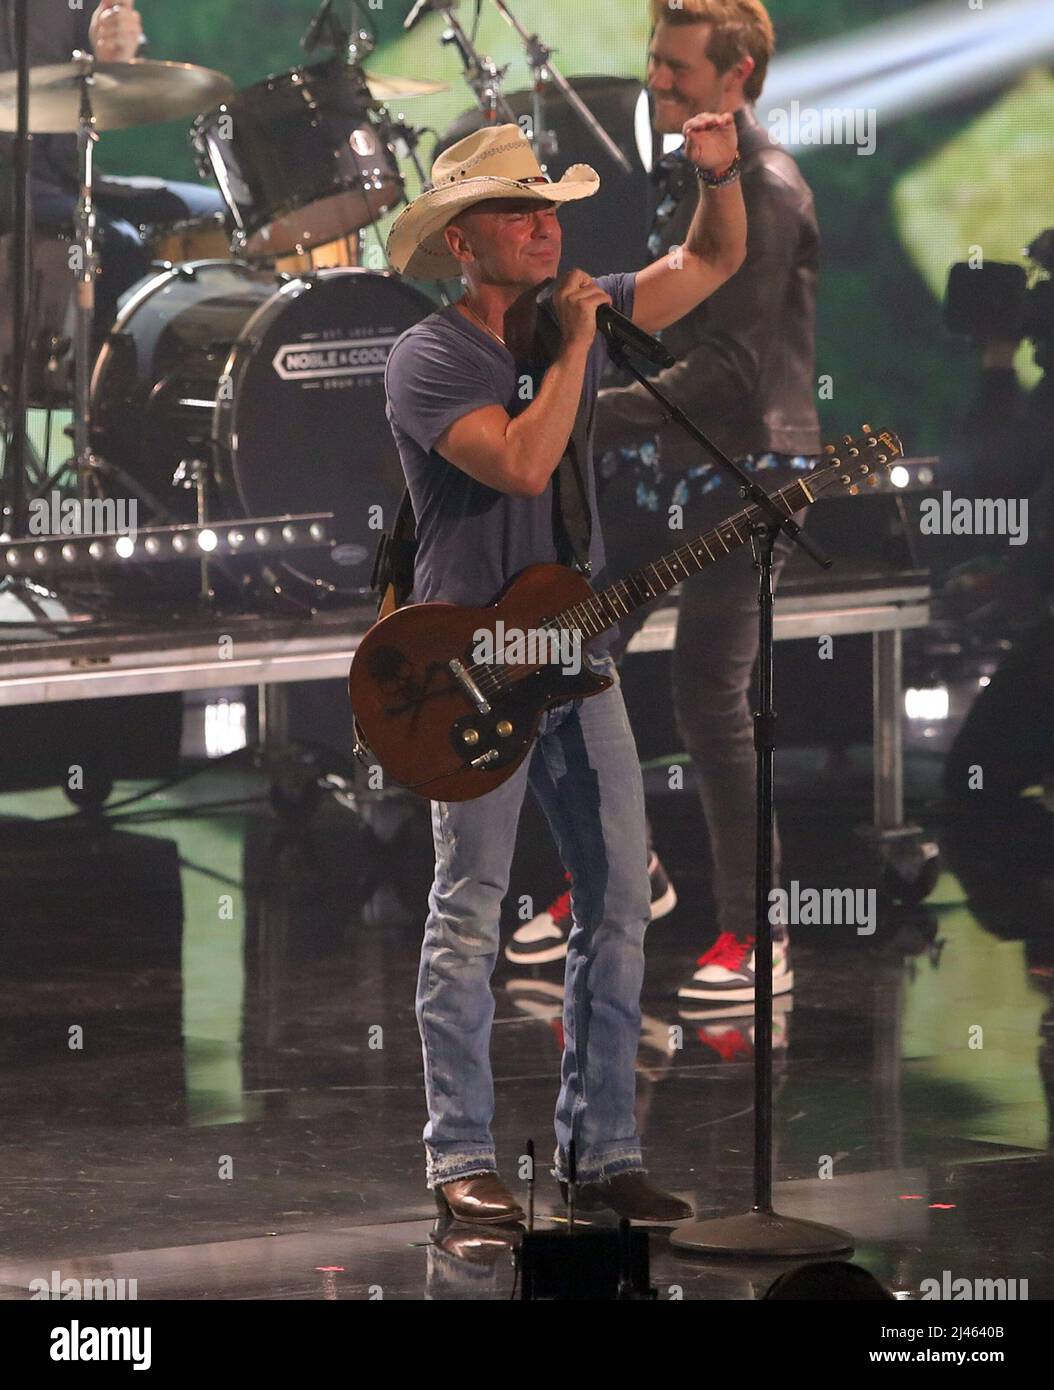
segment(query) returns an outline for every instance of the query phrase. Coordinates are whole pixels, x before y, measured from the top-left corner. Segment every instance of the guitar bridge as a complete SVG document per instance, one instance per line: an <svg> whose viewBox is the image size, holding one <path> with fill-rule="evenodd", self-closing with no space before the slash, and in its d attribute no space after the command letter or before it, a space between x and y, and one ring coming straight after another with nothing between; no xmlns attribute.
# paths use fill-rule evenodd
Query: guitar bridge
<svg viewBox="0 0 1054 1390"><path fill-rule="evenodd" d="M448 664L452 674L468 695L479 713L486 715L491 713L491 707L480 689L460 660L454 658Z"/></svg>

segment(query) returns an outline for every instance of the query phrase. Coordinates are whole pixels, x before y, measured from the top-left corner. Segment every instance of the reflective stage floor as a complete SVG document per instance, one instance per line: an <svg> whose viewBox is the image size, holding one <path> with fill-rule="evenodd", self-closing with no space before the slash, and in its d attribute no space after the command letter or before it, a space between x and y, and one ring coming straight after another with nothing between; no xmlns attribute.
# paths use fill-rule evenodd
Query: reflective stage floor
<svg viewBox="0 0 1054 1390"><path fill-rule="evenodd" d="M367 822L331 799L302 831L272 817L260 776L211 765L187 783L123 807L98 826L72 815L58 791L0 797L0 899L4 909L0 1288L5 1299L27 1299L34 1279L135 1279L139 1299L509 1299L515 1277L501 1232L436 1231L422 1169L422 1061L413 1007L416 961L431 866L427 807L393 798L368 807ZM1051 1157L1054 1013L1054 814L1036 797L1014 813L927 820L944 853L942 874L924 908L897 908L883 899L872 936L847 925L791 928L795 990L777 1001L775 1016L775 1207L832 1224L852 1233L857 1261L903 1298L921 1299L926 1279L1026 1279L1029 1299L1054 1297L1054 1164ZM752 1019L742 1016L681 1018L675 993L715 934L694 792L657 794L649 799L658 848L680 895L676 910L650 927L638 1078L639 1121L652 1176L694 1202L701 1217L747 1210L751 1196ZM528 1137L539 1153L538 1222L562 1215L548 1167L561 1041L561 965L519 970L500 959L494 978L497 1009L493 1038L499 1164L511 1185ZM880 866L853 827L867 817L866 756L819 772L820 755L788 753L779 760L786 877L809 887L876 888ZM722 1261L679 1254L660 1230L651 1235L652 1279L660 1298L754 1300L785 1267L768 1261ZM515 929L521 895L541 909L563 884L539 814L529 805L521 832L502 940ZM914 770L916 796L927 791L926 767Z"/></svg>

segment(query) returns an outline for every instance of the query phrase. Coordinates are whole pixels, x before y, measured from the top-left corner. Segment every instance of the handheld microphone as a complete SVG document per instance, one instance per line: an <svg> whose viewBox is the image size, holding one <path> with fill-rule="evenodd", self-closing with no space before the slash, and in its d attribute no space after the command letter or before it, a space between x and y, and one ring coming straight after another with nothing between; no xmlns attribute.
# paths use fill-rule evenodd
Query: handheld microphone
<svg viewBox="0 0 1054 1390"><path fill-rule="evenodd" d="M609 345L618 349L628 348L636 352L658 367L669 368L675 364L676 359L659 339L646 332L612 307L606 304L600 306L597 312L598 329L608 341Z"/></svg>
<svg viewBox="0 0 1054 1390"><path fill-rule="evenodd" d="M651 363L663 369L675 365L676 359L660 340L641 329L627 317L608 305L601 305L597 311L597 327L611 346L617 349L627 347L641 354ZM556 282L554 278L548 278L535 287L536 301L540 311L546 314L553 324L558 324L553 298Z"/></svg>
<svg viewBox="0 0 1054 1390"><path fill-rule="evenodd" d="M438 7L437 0L418 0L404 22L404 31L409 32L428 14L435 11ZM450 8L456 5L457 0L446 0Z"/></svg>

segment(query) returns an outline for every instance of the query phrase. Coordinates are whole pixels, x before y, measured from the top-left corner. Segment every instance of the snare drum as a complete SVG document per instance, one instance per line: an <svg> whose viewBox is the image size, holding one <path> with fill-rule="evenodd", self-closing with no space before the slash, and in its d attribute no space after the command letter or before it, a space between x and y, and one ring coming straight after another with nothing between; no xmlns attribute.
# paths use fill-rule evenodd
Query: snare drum
<svg viewBox="0 0 1054 1390"><path fill-rule="evenodd" d="M163 264L177 264L182 262L212 259L231 259L230 245L231 235L225 216L220 212L206 217L190 218L168 223L152 224L142 228L143 236L153 261Z"/></svg>
<svg viewBox="0 0 1054 1390"><path fill-rule="evenodd" d="M403 183L396 160L361 79L343 61L336 60L275 75L241 92L195 122L191 135L203 177L214 178L230 211L235 229L233 246L237 254L254 261L305 251L347 236L375 222L402 198Z"/></svg>
<svg viewBox="0 0 1054 1390"><path fill-rule="evenodd" d="M352 235L301 253L278 257L274 260L274 268L279 273L295 276L303 275L319 269L360 267L363 263L360 233Z"/></svg>

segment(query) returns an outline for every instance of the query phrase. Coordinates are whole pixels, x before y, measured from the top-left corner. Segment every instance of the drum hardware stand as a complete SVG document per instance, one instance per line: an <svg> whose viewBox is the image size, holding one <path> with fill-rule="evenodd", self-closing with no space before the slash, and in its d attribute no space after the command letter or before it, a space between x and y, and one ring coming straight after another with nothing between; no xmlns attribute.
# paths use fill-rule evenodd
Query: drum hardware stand
<svg viewBox="0 0 1054 1390"><path fill-rule="evenodd" d="M28 375L26 362L29 321L31 222L31 146L29 112L28 0L14 0L14 46L18 77L17 108L17 130L14 145L14 190L11 253L13 303L10 410L4 412L6 449L3 464L4 497L0 500L0 530L16 541L25 537L27 516L25 502L27 457L33 451L27 431ZM57 593L26 576L5 575L0 582L0 593L23 607L37 626L50 620L44 606L48 602L59 603Z"/></svg>
<svg viewBox="0 0 1054 1390"><path fill-rule="evenodd" d="M425 132L423 128L409 126L404 122L400 112L400 119L395 121L388 119L386 115L383 123L388 133L393 137L402 141L406 148L419 180L422 188L429 182L429 178L419 158L418 151L422 136Z"/></svg>
<svg viewBox="0 0 1054 1390"><path fill-rule="evenodd" d="M776 538L783 531L824 570L832 563L792 518L787 516L744 469L729 458L630 360L622 343L609 337L609 353L618 366L625 368L663 407L669 417L733 479L744 501L760 514L752 523L752 549L760 576L758 614L760 640L759 663L760 699L753 726L757 769L755 944L756 982L754 1013L755 1024L753 1210L733 1217L686 1222L671 1234L671 1244L678 1250L739 1257L806 1257L851 1252L854 1241L846 1232L816 1222L786 1217L772 1209L772 946L770 912L775 831L774 768L777 717L773 705L774 600L773 551Z"/></svg>
<svg viewBox="0 0 1054 1390"><path fill-rule="evenodd" d="M198 527L204 527L208 524L207 487L209 468L207 462L198 457L181 459L173 479L174 485L194 490L196 495L196 519ZM215 599L215 591L212 586L208 551L202 550L199 563L200 577L199 599L202 606L209 606Z"/></svg>
<svg viewBox="0 0 1054 1390"><path fill-rule="evenodd" d="M305 53L310 54L326 43L333 47L342 57L346 65L361 74L365 85L363 67L366 59L370 57L377 47L376 37L361 26L354 35L345 27L343 22L334 12L333 0L325 0L300 41L300 46ZM351 9L359 9L358 5L352 0Z"/></svg>
<svg viewBox="0 0 1054 1390"><path fill-rule="evenodd" d="M534 76L534 109L532 142L540 162L559 153L555 133L547 131L545 110L546 94L550 83L554 84L564 96L571 108L618 166L627 174L632 173L632 165L571 85L551 60L554 50L545 44L537 34L529 34L511 12L503 0L493 0L501 15L523 41L528 62Z"/></svg>
<svg viewBox="0 0 1054 1390"><path fill-rule="evenodd" d="M503 96L503 84L508 65L498 67L491 58L481 58L468 35L457 19L454 11L456 7L453 2L434 6L445 17L448 27L441 37L442 45L454 45L458 51L465 69L465 77L488 124L496 125L499 115L508 123L517 124L517 119Z"/></svg>
<svg viewBox="0 0 1054 1390"><path fill-rule="evenodd" d="M80 262L75 271L77 285L74 340L74 449L81 502L88 501L94 464L91 448L90 383L95 314L95 287L98 270L96 243L97 223L94 196L94 146L98 139L89 91L94 81L94 61L91 55L76 52L74 58L83 62L78 132L78 154L81 177L81 188L75 216L76 238Z"/></svg>
<svg viewBox="0 0 1054 1390"><path fill-rule="evenodd" d="M112 477L125 489L146 505L158 524L175 524L178 520L164 504L141 483L130 475L120 466L92 452L90 456L87 476L90 487L101 496L98 481L100 476ZM69 468L68 462L64 467Z"/></svg>
<svg viewBox="0 0 1054 1390"><path fill-rule="evenodd" d="M27 395L26 344L28 329L29 272L28 253L30 242L31 211L29 98L28 0L14 0L13 24L15 57L18 77L17 106L17 131L14 146L14 200L11 253L13 308L11 368L12 376L11 407L7 421L7 447L4 458L5 506L9 513L7 525L0 507L0 528L16 539L25 534L25 472L27 445Z"/></svg>
<svg viewBox="0 0 1054 1390"><path fill-rule="evenodd" d="M385 116L384 129L390 144L394 138L403 141L420 183L422 189L427 187L430 179L421 162L418 151L422 136L426 133L426 128L408 126L402 119L393 122ZM454 302L448 293L443 282L436 282L439 294L444 304L448 307ZM364 240L365 234L364 228L362 235Z"/></svg>
<svg viewBox="0 0 1054 1390"><path fill-rule="evenodd" d="M361 26L353 37L336 17L332 17L333 33L340 36L336 46L344 51L347 64L361 70L366 59L370 57L377 48L377 36ZM361 9L355 0L351 0L351 10Z"/></svg>

